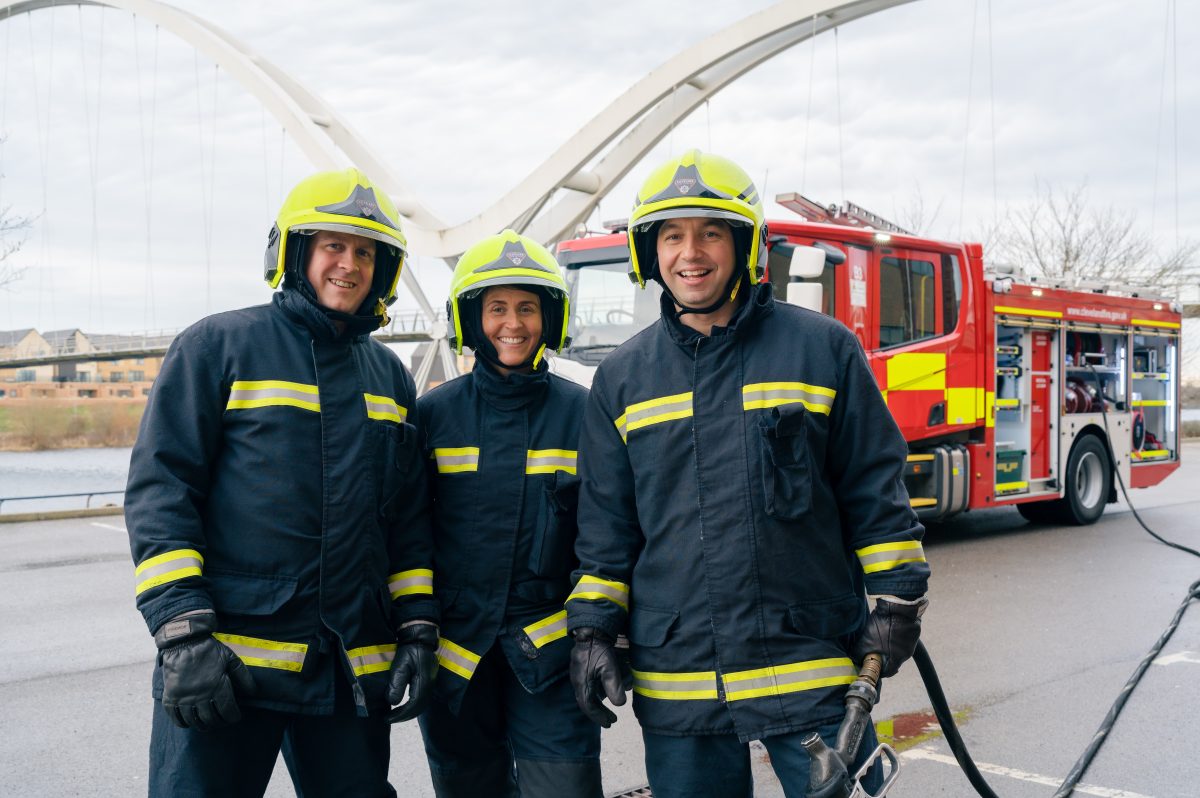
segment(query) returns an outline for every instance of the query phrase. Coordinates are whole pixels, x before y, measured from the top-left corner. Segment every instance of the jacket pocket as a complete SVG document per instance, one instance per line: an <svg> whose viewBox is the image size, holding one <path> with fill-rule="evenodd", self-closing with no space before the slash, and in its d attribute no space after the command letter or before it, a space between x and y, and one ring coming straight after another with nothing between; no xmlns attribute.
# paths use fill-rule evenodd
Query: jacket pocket
<svg viewBox="0 0 1200 798"><path fill-rule="evenodd" d="M679 615L678 611L661 609L645 606L639 606L635 604L630 614L629 641L635 645L645 647L658 647L663 645L666 641L670 631Z"/></svg>
<svg viewBox="0 0 1200 798"><path fill-rule="evenodd" d="M810 510L812 493L807 419L808 411L800 403L774 408L769 416L761 419L759 425L762 447L761 459L766 512L769 516L782 520L802 520Z"/></svg>
<svg viewBox="0 0 1200 798"><path fill-rule="evenodd" d="M422 467L417 449L417 432L415 427L407 422L395 423L378 423L379 432L377 442L379 454L379 465L377 471L377 478L379 482L379 511L382 516L386 516L394 502L401 498L404 486L414 484L412 476L414 469Z"/></svg>
<svg viewBox="0 0 1200 798"><path fill-rule="evenodd" d="M788 609L791 621L796 631L805 636L828 640L850 636L857 631L862 622L864 613L864 600L853 594L821 600L805 602L789 605Z"/></svg>
<svg viewBox="0 0 1200 798"><path fill-rule="evenodd" d="M544 486L538 510L538 515L530 552L530 569L541 578L556 579L563 578L573 570L577 563L574 551L576 532L576 514L580 481L578 476L560 471L553 474L553 480Z"/></svg>
<svg viewBox="0 0 1200 798"><path fill-rule="evenodd" d="M210 570L205 574L210 584L210 592L214 607L219 614L250 615L271 615L278 611L296 593L297 581L295 577L255 575L229 571Z"/></svg>

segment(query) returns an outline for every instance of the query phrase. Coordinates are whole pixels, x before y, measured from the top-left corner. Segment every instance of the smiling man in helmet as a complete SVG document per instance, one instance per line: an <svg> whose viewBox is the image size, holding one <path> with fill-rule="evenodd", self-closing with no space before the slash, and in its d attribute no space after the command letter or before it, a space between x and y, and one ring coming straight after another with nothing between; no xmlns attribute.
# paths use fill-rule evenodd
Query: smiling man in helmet
<svg viewBox="0 0 1200 798"><path fill-rule="evenodd" d="M570 649L563 606L574 569L577 440L587 390L548 371L544 353L567 345L568 290L555 257L535 241L508 229L473 245L460 257L452 277L448 313L454 347L475 351L474 370L427 393L419 401L434 492L435 567L442 610L440 662L435 698L420 721L437 797L601 798L599 729L578 710L567 675Z"/></svg>
<svg viewBox="0 0 1200 798"><path fill-rule="evenodd" d="M648 778L656 798L739 798L752 793L748 741L762 739L787 796L805 796L810 768L800 739L815 730L832 745L844 709L843 696L866 652L883 654L885 675L892 675L915 647L929 570L920 545L922 533L901 481L907 451L853 334L833 319L776 301L763 279L767 240L761 200L747 173L727 159L693 150L662 165L642 185L630 220L631 280L657 280L663 287L662 318L604 359L594 378L580 442L579 572L566 609L574 641L570 674L581 708L603 726L616 718L600 701L625 702L613 640L627 631L633 667L634 709L643 728ZM861 750L864 757L873 749L873 730ZM881 596L869 614L867 594Z"/></svg>
<svg viewBox="0 0 1200 798"><path fill-rule="evenodd" d="M181 333L170 348L147 405L131 462L125 509L134 561L137 603L160 650L154 674L149 793L153 795L262 795L282 746L298 793L309 795L395 796L388 782L390 722L410 719L424 709L436 671L437 607L432 598L432 548L424 467L417 439L414 381L394 353L367 335L384 323L405 258L405 241L393 203L357 169L309 176L291 191L268 238L265 277L271 288L283 285L270 304L209 316Z"/></svg>

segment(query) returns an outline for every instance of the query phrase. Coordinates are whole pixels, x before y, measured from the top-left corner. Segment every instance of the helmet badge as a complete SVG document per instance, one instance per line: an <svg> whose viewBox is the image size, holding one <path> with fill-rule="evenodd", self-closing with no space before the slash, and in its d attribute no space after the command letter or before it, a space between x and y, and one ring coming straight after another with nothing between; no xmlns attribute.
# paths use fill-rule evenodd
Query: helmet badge
<svg viewBox="0 0 1200 798"><path fill-rule="evenodd" d="M515 266L520 266L525 259L527 253L516 251L509 251L504 254Z"/></svg>
<svg viewBox="0 0 1200 798"><path fill-rule="evenodd" d="M674 181L674 185L677 191L682 194L687 195L695 185L697 181L695 178L678 178Z"/></svg>
<svg viewBox="0 0 1200 798"><path fill-rule="evenodd" d="M354 201L361 213L362 217L375 219L378 212L378 205L369 199L358 197Z"/></svg>

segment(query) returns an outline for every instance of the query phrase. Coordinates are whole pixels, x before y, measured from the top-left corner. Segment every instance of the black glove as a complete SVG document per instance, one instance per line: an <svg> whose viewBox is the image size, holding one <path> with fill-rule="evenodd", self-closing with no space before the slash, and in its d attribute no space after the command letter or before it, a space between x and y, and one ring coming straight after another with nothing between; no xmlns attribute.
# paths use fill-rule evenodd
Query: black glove
<svg viewBox="0 0 1200 798"><path fill-rule="evenodd" d="M397 636L397 647L389 674L388 702L393 706L387 716L388 723L409 721L422 713L432 699L433 683L439 667L436 651L438 646L438 628L434 623L420 622L401 628ZM409 695L407 702L400 704L407 689Z"/></svg>
<svg viewBox="0 0 1200 798"><path fill-rule="evenodd" d="M883 664L881 674L885 678L895 675L902 664L912 656L919 638L921 618L929 600L925 597L910 601L891 596L877 597L875 608L869 616L863 631L854 646L853 654L856 661L861 663L868 653L877 653L882 656Z"/></svg>
<svg viewBox="0 0 1200 798"><path fill-rule="evenodd" d="M620 660L614 647L615 641L601 630L582 626L573 631L575 643L571 653L570 668L570 678L579 707L588 718L605 728L609 728L618 716L602 704L602 699L606 697L615 706L625 705L626 694Z"/></svg>
<svg viewBox="0 0 1200 798"><path fill-rule="evenodd" d="M256 690L253 678L242 660L228 647L211 636L216 629L216 615L211 610L188 612L163 624L155 634L163 680L162 706L173 723L179 727L209 730L237 723L242 717L235 698L235 691L252 696Z"/></svg>

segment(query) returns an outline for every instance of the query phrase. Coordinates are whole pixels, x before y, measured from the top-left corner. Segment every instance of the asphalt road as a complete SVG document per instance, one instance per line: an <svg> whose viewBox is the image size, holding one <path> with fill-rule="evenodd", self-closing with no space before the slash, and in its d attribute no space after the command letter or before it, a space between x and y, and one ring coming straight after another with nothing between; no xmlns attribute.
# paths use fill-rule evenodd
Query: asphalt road
<svg viewBox="0 0 1200 798"><path fill-rule="evenodd" d="M1173 615L1190 583L1200 577L1200 560L1152 541L1123 505L1110 506L1098 524L1087 528L1031 527L1012 509L973 513L928 532L925 547L934 572L924 637L971 751L997 793L1005 798L1049 797L1083 750L1123 685ZM119 516L0 526L0 796L132 796L144 794L154 647L132 603L132 573L123 521ZM1076 794L1126 798L1192 798L1200 794L1200 722L1200 608L1192 608L1139 687ZM887 682L874 719L902 734L902 773L889 798L973 795L940 735L923 733L930 702L912 665ZM1132 493L1144 520L1163 536L1200 549L1200 444L1185 446L1184 467L1161 486ZM646 783L636 720L626 708L602 740L606 791L612 793ZM410 724L394 729L391 779L401 796L432 796L418 730ZM755 751L758 798L782 796L760 749ZM279 768L268 795L293 795L285 770Z"/></svg>

